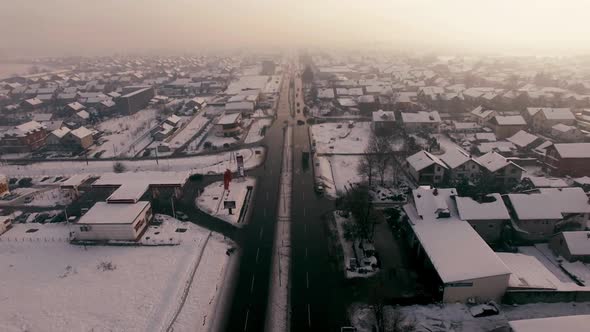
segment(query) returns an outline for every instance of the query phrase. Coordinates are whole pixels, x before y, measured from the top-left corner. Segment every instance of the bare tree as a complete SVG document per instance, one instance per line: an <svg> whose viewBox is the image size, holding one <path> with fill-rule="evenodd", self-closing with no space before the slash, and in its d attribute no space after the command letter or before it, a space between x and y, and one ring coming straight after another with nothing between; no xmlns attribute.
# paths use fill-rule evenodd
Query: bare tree
<svg viewBox="0 0 590 332"><path fill-rule="evenodd" d="M371 186L374 175L375 177L376 165L377 161L376 156L372 154L365 151L360 160L357 170L359 175L367 180L369 186Z"/></svg>
<svg viewBox="0 0 590 332"><path fill-rule="evenodd" d="M369 154L373 155L375 159L375 167L378 175L380 179L380 184L383 185L384 183L385 175L387 171L391 166L393 149L392 148L392 141L390 136L378 136L374 134L372 135L371 140L367 149Z"/></svg>

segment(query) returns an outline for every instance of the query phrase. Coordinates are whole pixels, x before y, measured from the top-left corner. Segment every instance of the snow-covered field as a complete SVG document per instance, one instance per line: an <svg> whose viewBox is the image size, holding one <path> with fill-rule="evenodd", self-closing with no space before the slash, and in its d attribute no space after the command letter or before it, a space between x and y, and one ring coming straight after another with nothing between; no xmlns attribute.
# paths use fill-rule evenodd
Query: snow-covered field
<svg viewBox="0 0 590 332"><path fill-rule="evenodd" d="M247 143L252 143L257 142L263 139L265 137L261 134L263 126L264 127L270 127L272 123L272 119L270 118L263 118L254 121L251 126L247 136L246 137L244 143L249 144Z"/></svg>
<svg viewBox="0 0 590 332"><path fill-rule="evenodd" d="M197 156L185 158L161 159L156 164L156 160L134 160L122 161L128 171L132 172L143 171L190 171L194 173L209 174L221 174L227 169L236 172L237 166L232 154L239 154L244 156L245 169L250 169L261 164L264 159L264 148L258 146L257 148L243 149L232 152L226 152L214 155L201 156ZM113 172L114 161L89 160L88 165L83 161L53 162L43 162L30 165L4 165L0 166L0 173L13 177L34 176L69 176L82 173L86 173L99 175L103 173Z"/></svg>
<svg viewBox="0 0 590 332"><path fill-rule="evenodd" d="M356 184L362 181L362 179L358 172L358 165L362 156L339 156L335 155L328 157L332 166L333 176L334 181L337 195L342 195L346 191L345 187L350 188L351 185Z"/></svg>
<svg viewBox="0 0 590 332"><path fill-rule="evenodd" d="M95 147L89 152L89 156L93 156L97 152L104 151L100 157L105 158L117 156L131 156L140 151L150 143L149 130L158 123L156 118L157 112L155 109L146 109L131 115L110 119L99 124L97 128L105 133L101 140L101 144ZM148 139L143 145L140 139L147 134Z"/></svg>
<svg viewBox="0 0 590 332"><path fill-rule="evenodd" d="M72 201L72 197L68 193L58 188L47 190L42 190L29 195L33 200L26 205L32 206L49 207L59 205L69 205Z"/></svg>
<svg viewBox="0 0 590 332"><path fill-rule="evenodd" d="M315 148L317 153L322 154L363 154L367 147L372 133L371 122L355 122L353 128L348 128L347 122L338 122L336 123L324 123L311 126L311 131L312 139L316 144ZM402 149L403 143L401 139L397 139L392 144L392 149L397 150Z"/></svg>
<svg viewBox="0 0 590 332"><path fill-rule="evenodd" d="M2 292L0 299L0 331L164 331L171 323L175 331L206 331L212 321L215 297L222 285L225 265L228 259L225 251L231 246L218 235L212 235L206 230L189 223L182 223L167 216L158 216L165 221L161 226L151 226L143 238L146 243L171 242L181 242L174 246L78 246L67 243L68 227L63 224L18 224L0 237L0 285ZM181 302L190 282L191 271L196 268L185 306ZM180 310L180 315L176 323L172 324L175 313ZM187 229L184 233L176 232L177 228Z"/></svg>
<svg viewBox="0 0 590 332"><path fill-rule="evenodd" d="M237 224L241 208L242 208L248 190L248 186L255 187L256 179L251 177L247 177L243 179L233 179L230 184L229 191L225 191L222 181L212 183L206 187L196 200L197 207L206 213L225 221L235 224ZM236 201L236 207L230 216L229 210L224 208L223 203L225 201Z"/></svg>
<svg viewBox="0 0 590 332"><path fill-rule="evenodd" d="M393 316L400 313L406 318L406 322L414 322L416 327L415 332L488 332L498 328L508 326L508 321L526 319L571 315L590 314L590 302L578 302L576 303L539 303L515 306L507 305L500 305L500 315L476 318L470 314L468 306L463 304L429 305L424 306L418 305L399 307L386 306L384 313L386 326L391 321ZM352 324L360 332L370 332L375 321L373 311L366 305L357 304L349 308Z"/></svg>

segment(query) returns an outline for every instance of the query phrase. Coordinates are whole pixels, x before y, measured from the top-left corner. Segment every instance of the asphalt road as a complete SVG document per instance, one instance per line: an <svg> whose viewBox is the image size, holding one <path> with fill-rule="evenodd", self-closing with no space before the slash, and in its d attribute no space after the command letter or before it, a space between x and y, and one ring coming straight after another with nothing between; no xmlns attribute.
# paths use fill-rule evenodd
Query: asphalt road
<svg viewBox="0 0 590 332"><path fill-rule="evenodd" d="M238 234L237 239L241 246L240 264L236 276L237 284L233 295L231 307L227 316L226 325L222 329L228 331L263 331L269 290L271 266L271 257L273 245L273 239L277 218L281 164L283 150L284 132L285 123L289 117L290 107L288 99L290 75L286 74L283 78L276 120L268 130L262 143L267 147L265 165L247 173L249 175L256 176L258 181L255 195L252 206L253 210L249 222Z"/></svg>
<svg viewBox="0 0 590 332"><path fill-rule="evenodd" d="M345 281L342 272L338 270L338 264L329 250L327 222L321 217L334 209L333 202L316 193L314 189L314 182L312 158L309 158L309 166L302 161L302 151L311 151L308 133L309 125L295 125L294 140L294 176L292 196L292 222L291 237L292 241L291 274L291 331L340 331L340 327L347 325L345 294L342 293ZM296 103L299 102L301 111L295 113L297 119L305 121L303 114L303 99L300 79L296 79L295 88L297 92Z"/></svg>

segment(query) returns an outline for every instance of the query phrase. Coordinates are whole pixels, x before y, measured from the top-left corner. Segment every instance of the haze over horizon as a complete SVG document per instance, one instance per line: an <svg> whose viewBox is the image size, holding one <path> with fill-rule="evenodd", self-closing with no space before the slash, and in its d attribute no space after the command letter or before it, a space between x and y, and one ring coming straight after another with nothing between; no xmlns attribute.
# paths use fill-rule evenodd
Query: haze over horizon
<svg viewBox="0 0 590 332"><path fill-rule="evenodd" d="M113 0L97 1L75 0L26 0L17 2L4 1L0 6L0 56L95 55L146 51L167 53L240 48L316 47L364 47L375 44L384 48L435 51L443 53L460 53L464 52L543 55L565 55L590 53L590 46L587 42L590 28L586 21L590 6L590 2L582 0L557 1L547 0L492 1L474 0L451 0L442 2L430 0L401 1L387 0L354 1L348 0L283 0L220 1L208 0Z"/></svg>

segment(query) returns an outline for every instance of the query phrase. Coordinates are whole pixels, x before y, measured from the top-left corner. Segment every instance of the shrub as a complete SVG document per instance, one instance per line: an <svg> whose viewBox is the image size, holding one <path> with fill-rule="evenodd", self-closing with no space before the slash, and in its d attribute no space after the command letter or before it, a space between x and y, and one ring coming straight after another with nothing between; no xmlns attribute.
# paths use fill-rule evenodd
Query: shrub
<svg viewBox="0 0 590 332"><path fill-rule="evenodd" d="M113 166L113 171L116 173L122 173L126 171L126 166L121 162L116 162Z"/></svg>

